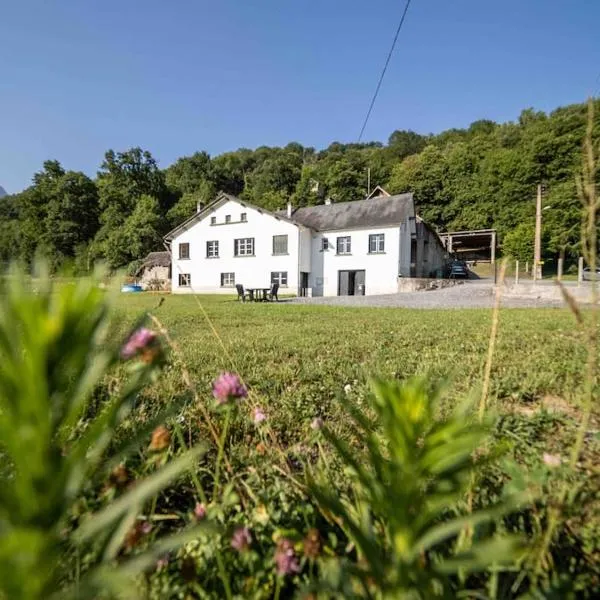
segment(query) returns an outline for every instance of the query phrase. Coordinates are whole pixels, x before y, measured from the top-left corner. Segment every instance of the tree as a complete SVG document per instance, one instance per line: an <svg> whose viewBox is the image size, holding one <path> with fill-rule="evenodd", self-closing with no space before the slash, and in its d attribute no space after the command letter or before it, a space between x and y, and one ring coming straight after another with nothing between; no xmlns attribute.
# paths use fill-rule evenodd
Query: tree
<svg viewBox="0 0 600 600"><path fill-rule="evenodd" d="M124 152L116 153L110 149L105 155L105 159L98 174L99 202L102 212L100 217L101 227L94 241L92 252L96 258L105 258L113 268L121 267L135 258L141 258L149 249L149 239L153 240L154 245L160 247L161 238L159 234L167 232L169 225L167 219L162 219L171 207L173 196L167 188L165 176L150 153L139 148L134 148ZM133 235L133 223L143 225L144 233Z"/></svg>
<svg viewBox="0 0 600 600"><path fill-rule="evenodd" d="M168 187L175 193L179 195L195 193L204 185L211 180L212 174L212 169L211 160L209 154L205 152L196 152L192 156L180 158L172 165L165 170L165 180Z"/></svg>
<svg viewBox="0 0 600 600"><path fill-rule="evenodd" d="M388 154L395 159L401 160L411 155L421 152L427 144L428 137L418 134L411 130L396 130L388 137Z"/></svg>
<svg viewBox="0 0 600 600"><path fill-rule="evenodd" d="M535 232L535 221L530 219L522 222L504 236L502 246L504 254L522 262L533 261L534 238Z"/></svg>

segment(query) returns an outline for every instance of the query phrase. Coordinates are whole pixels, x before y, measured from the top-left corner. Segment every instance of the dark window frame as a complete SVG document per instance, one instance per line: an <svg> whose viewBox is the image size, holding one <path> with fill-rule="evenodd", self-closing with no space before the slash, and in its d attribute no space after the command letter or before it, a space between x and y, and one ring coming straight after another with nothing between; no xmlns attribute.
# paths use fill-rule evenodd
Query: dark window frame
<svg viewBox="0 0 600 600"><path fill-rule="evenodd" d="M369 234L368 247L368 254L381 254L385 253L385 233L377 233L373 234Z"/></svg>
<svg viewBox="0 0 600 600"><path fill-rule="evenodd" d="M211 216L211 225L215 225L217 224L216 221L216 216Z"/></svg>
<svg viewBox="0 0 600 600"><path fill-rule="evenodd" d="M278 283L280 287L288 287L288 271L279 271L277 272L271 272L271 285Z"/></svg>
<svg viewBox="0 0 600 600"><path fill-rule="evenodd" d="M225 222L226 224L231 223L231 215L225 215Z"/></svg>
<svg viewBox="0 0 600 600"><path fill-rule="evenodd" d="M244 212L240 214L240 222L247 222L247 214L248 213Z"/></svg>
<svg viewBox="0 0 600 600"><path fill-rule="evenodd" d="M189 260L190 258L190 243L179 243L178 246L178 252L179 260ZM186 252L183 252L184 247L186 250Z"/></svg>
<svg viewBox="0 0 600 600"><path fill-rule="evenodd" d="M206 242L206 258L219 258L219 241L217 240L211 240ZM216 245L216 249L214 246L212 248L212 254L211 251L211 245L215 245Z"/></svg>
<svg viewBox="0 0 600 600"><path fill-rule="evenodd" d="M282 234L278 235L272 235L272 255L288 255L289 253L288 247L289 239L288 234ZM276 240L281 242L281 241L285 240L285 250L281 251L276 248Z"/></svg>
<svg viewBox="0 0 600 600"><path fill-rule="evenodd" d="M238 238L234 239L234 257L255 256L255 237L250 238ZM240 250L241 245L240 242L244 242L244 252L241 254ZM251 246L251 252L247 252L247 248L249 241Z"/></svg>
<svg viewBox="0 0 600 600"><path fill-rule="evenodd" d="M178 283L178 287L191 287L191 274L189 273L181 273L179 274Z"/></svg>
<svg viewBox="0 0 600 600"><path fill-rule="evenodd" d="M336 238L336 253L339 255L351 255L351 236L340 236Z"/></svg>
<svg viewBox="0 0 600 600"><path fill-rule="evenodd" d="M231 287L231 288L235 287L235 272L224 272L220 274L220 277L221 287L227 287L227 288ZM227 276L231 276L232 282L230 283L225 283L226 276L229 279Z"/></svg>

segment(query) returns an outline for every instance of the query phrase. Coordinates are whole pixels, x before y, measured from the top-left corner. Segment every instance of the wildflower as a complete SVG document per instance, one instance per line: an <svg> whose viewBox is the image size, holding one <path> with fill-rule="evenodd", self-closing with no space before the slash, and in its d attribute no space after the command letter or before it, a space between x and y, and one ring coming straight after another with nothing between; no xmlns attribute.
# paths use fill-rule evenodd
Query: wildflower
<svg viewBox="0 0 600 600"><path fill-rule="evenodd" d="M344 387L344 391L347 396L351 391L352 389L352 386L350 384L346 384Z"/></svg>
<svg viewBox="0 0 600 600"><path fill-rule="evenodd" d="M121 356L124 360L128 360L140 355L144 361L150 363L157 357L160 352L160 348L156 333L146 328L142 327L134 332L129 338L123 346L121 350Z"/></svg>
<svg viewBox="0 0 600 600"><path fill-rule="evenodd" d="M129 479L129 474L126 467L122 463L112 470L109 477L109 485L121 489L128 483Z"/></svg>
<svg viewBox="0 0 600 600"><path fill-rule="evenodd" d="M263 410L259 407L255 407L253 411L253 420L254 424L258 425L259 424L267 419L267 417Z"/></svg>
<svg viewBox="0 0 600 600"><path fill-rule="evenodd" d="M562 461L560 455L555 455L547 453L543 453L543 461L547 466L552 468L560 466Z"/></svg>
<svg viewBox="0 0 600 600"><path fill-rule="evenodd" d="M168 565L170 558L169 552L158 559L155 566L156 570L160 570L164 568Z"/></svg>
<svg viewBox="0 0 600 600"><path fill-rule="evenodd" d="M152 526L149 522L145 521L137 521L133 527L129 530L125 537L124 545L126 549L131 549L138 545L142 538L146 535L152 530Z"/></svg>
<svg viewBox="0 0 600 600"><path fill-rule="evenodd" d="M303 550L306 557L311 559L315 559L319 556L321 548L321 537L319 531L315 528L310 528L307 534L303 541Z"/></svg>
<svg viewBox="0 0 600 600"><path fill-rule="evenodd" d="M213 388L212 386L213 395L216 399L219 405L223 405L228 403L233 400L240 398L244 398L247 396L247 392L246 388L237 375L229 372L223 372L213 383Z"/></svg>
<svg viewBox="0 0 600 600"><path fill-rule="evenodd" d="M293 544L289 539L283 538L278 542L274 557L278 575L283 576L290 574L298 573L300 570L298 559L294 550Z"/></svg>
<svg viewBox="0 0 600 600"><path fill-rule="evenodd" d="M257 506L254 512L254 520L264 526L269 522L270 516L266 506L262 504Z"/></svg>
<svg viewBox="0 0 600 600"><path fill-rule="evenodd" d="M161 425L156 428L153 432L149 449L153 451L161 451L165 449L170 445L171 437L170 433L165 426Z"/></svg>
<svg viewBox="0 0 600 600"><path fill-rule="evenodd" d="M231 541L231 546L236 550L240 552L246 551L249 547L252 542L252 537L250 531L247 527L238 527L234 532Z"/></svg>
<svg viewBox="0 0 600 600"><path fill-rule="evenodd" d="M320 430L324 426L324 422L322 418L320 417L316 417L312 422L310 427L314 430Z"/></svg>
<svg viewBox="0 0 600 600"><path fill-rule="evenodd" d="M258 454L262 456L266 454L267 450L266 446L263 442L259 442L256 446L256 450Z"/></svg>
<svg viewBox="0 0 600 600"><path fill-rule="evenodd" d="M206 516L206 508L204 504L202 503L196 503L194 510L194 516L198 521L203 520Z"/></svg>

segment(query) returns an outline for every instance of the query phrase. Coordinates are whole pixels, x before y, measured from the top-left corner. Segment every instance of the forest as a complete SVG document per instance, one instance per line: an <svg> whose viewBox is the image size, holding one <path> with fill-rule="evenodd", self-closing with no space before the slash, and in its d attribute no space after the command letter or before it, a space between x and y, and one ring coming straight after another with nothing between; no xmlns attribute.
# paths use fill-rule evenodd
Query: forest
<svg viewBox="0 0 600 600"><path fill-rule="evenodd" d="M290 200L294 206L316 205L328 197L337 202L363 199L367 193L369 172L371 188L380 184L391 193L414 192L419 214L439 231L496 227L504 254L526 261L532 256L536 185L544 184L543 256L574 258L579 252L581 210L575 182L581 166L581 151L586 119L585 103L561 107L548 114L532 109L523 110L516 122L499 123L480 119L464 129L450 129L438 134L423 135L409 130L394 130L386 143L332 143L324 151L292 142L283 147L242 148L213 157L203 150L184 157L162 170L150 151L139 148L106 152L95 179L82 172L69 170L56 160L47 160L26 190L0 199L0 263L16 259L30 264L37 255L47 256L54 268L69 268L76 273L87 273L97 261L106 261L112 268L135 267L148 252L162 249L162 235L194 212L198 203L208 204L221 190L268 209L280 209ZM600 100L596 100L596 140L600 135Z"/></svg>

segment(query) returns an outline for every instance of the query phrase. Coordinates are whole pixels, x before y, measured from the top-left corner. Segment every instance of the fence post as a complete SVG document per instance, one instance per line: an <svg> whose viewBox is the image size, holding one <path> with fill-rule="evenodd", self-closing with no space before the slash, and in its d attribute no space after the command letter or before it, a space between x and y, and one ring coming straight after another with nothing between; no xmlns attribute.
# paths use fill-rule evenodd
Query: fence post
<svg viewBox="0 0 600 600"><path fill-rule="evenodd" d="M517 259L515 262L515 284L518 284L519 282L519 262Z"/></svg>
<svg viewBox="0 0 600 600"><path fill-rule="evenodd" d="M579 257L578 264L578 286L580 286L583 280L583 275L584 261L583 257Z"/></svg>
<svg viewBox="0 0 600 600"><path fill-rule="evenodd" d="M563 265L564 259L562 258L558 258L558 265L557 274L557 278L560 282L562 280L563 272Z"/></svg>
<svg viewBox="0 0 600 600"><path fill-rule="evenodd" d="M528 274L529 272L529 263L530 262L526 261L525 268L525 273Z"/></svg>

